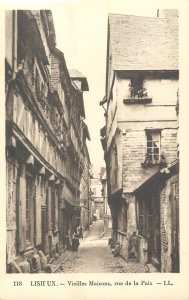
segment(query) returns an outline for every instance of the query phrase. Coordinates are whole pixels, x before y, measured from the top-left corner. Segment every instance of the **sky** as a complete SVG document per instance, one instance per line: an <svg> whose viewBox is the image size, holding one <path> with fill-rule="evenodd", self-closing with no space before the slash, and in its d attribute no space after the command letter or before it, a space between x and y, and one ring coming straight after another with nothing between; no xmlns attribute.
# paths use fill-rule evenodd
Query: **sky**
<svg viewBox="0 0 189 300"><path fill-rule="evenodd" d="M135 15L156 16L157 9L149 6L130 5L126 2L121 0L114 1L84 0L78 1L63 1L61 5L57 8L52 10L57 42L57 46L64 54L68 69L76 69L86 76L89 84L89 92L84 92L84 102L86 114L86 122L89 128L91 139L88 143L88 147L91 161L92 164L98 166L104 166L103 152L100 140L100 129L105 125L104 110L99 104L105 94L106 53L107 45L107 28L108 14L113 13Z"/></svg>

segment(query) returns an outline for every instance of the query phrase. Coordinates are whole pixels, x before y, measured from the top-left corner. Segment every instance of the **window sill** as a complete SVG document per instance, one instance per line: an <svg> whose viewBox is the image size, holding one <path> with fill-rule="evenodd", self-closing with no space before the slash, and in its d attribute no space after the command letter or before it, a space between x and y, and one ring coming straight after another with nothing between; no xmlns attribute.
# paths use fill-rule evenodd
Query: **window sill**
<svg viewBox="0 0 189 300"><path fill-rule="evenodd" d="M158 163L152 162L144 162L140 164L142 165L141 166L145 168L149 168L157 166L161 167L165 167L168 165L164 162L156 162Z"/></svg>
<svg viewBox="0 0 189 300"><path fill-rule="evenodd" d="M126 104L148 104L152 102L152 98L126 98L128 99L123 99L123 103Z"/></svg>
<svg viewBox="0 0 189 300"><path fill-rule="evenodd" d="M156 166L159 166L160 164L160 162L154 163L156 162L144 162L140 164L143 166L141 167L148 168Z"/></svg>

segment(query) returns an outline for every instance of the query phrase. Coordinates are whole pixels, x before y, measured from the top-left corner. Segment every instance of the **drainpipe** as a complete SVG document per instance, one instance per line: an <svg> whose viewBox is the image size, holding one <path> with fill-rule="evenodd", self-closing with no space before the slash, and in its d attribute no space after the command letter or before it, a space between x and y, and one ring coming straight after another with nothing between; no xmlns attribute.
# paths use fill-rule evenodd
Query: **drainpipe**
<svg viewBox="0 0 189 300"><path fill-rule="evenodd" d="M17 63L17 46L18 32L17 15L17 11L15 10L13 10L13 62L12 60L13 68L12 66L13 71L12 80L15 80L16 79Z"/></svg>
<svg viewBox="0 0 189 300"><path fill-rule="evenodd" d="M87 229L89 229L90 223L90 200L91 202L90 195L90 183L89 182L90 178L90 174L88 169L88 220Z"/></svg>

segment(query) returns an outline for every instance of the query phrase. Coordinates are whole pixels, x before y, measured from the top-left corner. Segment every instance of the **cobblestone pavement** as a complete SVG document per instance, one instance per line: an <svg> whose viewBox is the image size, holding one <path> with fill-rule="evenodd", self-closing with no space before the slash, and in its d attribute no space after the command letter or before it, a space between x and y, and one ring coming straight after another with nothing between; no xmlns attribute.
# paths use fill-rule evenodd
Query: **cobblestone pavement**
<svg viewBox="0 0 189 300"><path fill-rule="evenodd" d="M145 266L138 263L132 262L127 263L120 257L114 257L108 244L108 237L102 237L103 227L103 223L100 219L91 225L89 231L85 233L83 240L80 240L80 244L79 248L77 252L72 252L69 258L65 261L61 267L57 272L70 273L144 273L148 272L148 268Z"/></svg>

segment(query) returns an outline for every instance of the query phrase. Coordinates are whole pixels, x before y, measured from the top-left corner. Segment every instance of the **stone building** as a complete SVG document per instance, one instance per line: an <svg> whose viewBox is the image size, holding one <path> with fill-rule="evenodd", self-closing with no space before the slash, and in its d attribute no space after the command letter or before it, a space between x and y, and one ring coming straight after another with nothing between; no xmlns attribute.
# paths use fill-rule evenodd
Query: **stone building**
<svg viewBox="0 0 189 300"><path fill-rule="evenodd" d="M102 193L102 187L101 178L104 173L104 168L98 166L94 166L93 165L92 170L91 188L93 203L93 215L98 219L103 219L104 211L104 205Z"/></svg>
<svg viewBox="0 0 189 300"><path fill-rule="evenodd" d="M120 15L109 15L108 26L106 81L106 94L101 103L106 111L106 128L101 130L101 139L105 155L107 174L108 196L113 222L113 239L122 245L122 254L126 259L135 258L140 261L154 264L161 272L174 271L169 268L161 267L163 257L165 250L165 231L169 222L166 216L166 209L161 198L166 187L160 186L159 175L162 169L173 170L172 163L177 157L177 121L175 110L177 99L179 73L178 68L178 20L177 11L173 10L158 11L158 17L151 17ZM178 198L177 188L176 195L174 199ZM164 183L169 179L164 177Z"/></svg>
<svg viewBox="0 0 189 300"><path fill-rule="evenodd" d="M159 229L155 229L155 233L152 235L153 239L149 237L147 241L148 250L156 252L158 247L158 252L154 253L151 259L153 264L162 272L179 272L180 268L180 255L179 250L180 246L179 227L179 153L178 134L177 136L177 158L173 161L166 167L159 170L159 171L136 190L136 197L140 199L144 197L147 193L152 202L151 206L156 208L156 204L153 202L155 198L158 200L158 204L160 208L160 214ZM139 260L147 263L148 259L147 252L145 253L142 249L139 252L140 255ZM176 105L177 125L177 129L179 129L179 123L178 116L179 118L178 100ZM150 210L146 209L144 215L140 214L139 218L143 218L145 215L149 215L149 211ZM140 244L141 248L146 242L145 239L140 239L141 243ZM159 247L155 246L159 242ZM158 233L158 237L154 236ZM143 235L142 230L140 233ZM154 231L154 228L150 229Z"/></svg>
<svg viewBox="0 0 189 300"><path fill-rule="evenodd" d="M86 144L86 137L89 141L91 139L90 138L87 126L83 121L83 134L84 144L83 142L84 147L83 152L84 150L84 167L80 183L80 192L81 190L80 199L80 211L81 209L80 216L80 225L82 229L82 231L89 229L89 225L91 224L91 189L90 191L91 185L91 164L89 155L88 150Z"/></svg>
<svg viewBox="0 0 189 300"><path fill-rule="evenodd" d="M73 230L80 224L80 182L84 166L84 157L87 148L82 125L85 116L83 98L83 92L88 90L87 80L84 76L78 80L79 88L68 71L63 53L56 48L56 38L52 14L50 10L36 11L19 10L19 11L6 11L6 48L5 71L6 113L6 134L7 198L7 272L36 272L43 268L48 259L59 253L61 249L68 247L68 242L71 238Z"/></svg>
<svg viewBox="0 0 189 300"><path fill-rule="evenodd" d="M102 193L104 208L104 234L108 234L111 233L112 227L112 220L110 208L108 202L107 186L107 182L106 171L104 171L104 175L103 173L101 179L102 186L101 195Z"/></svg>

